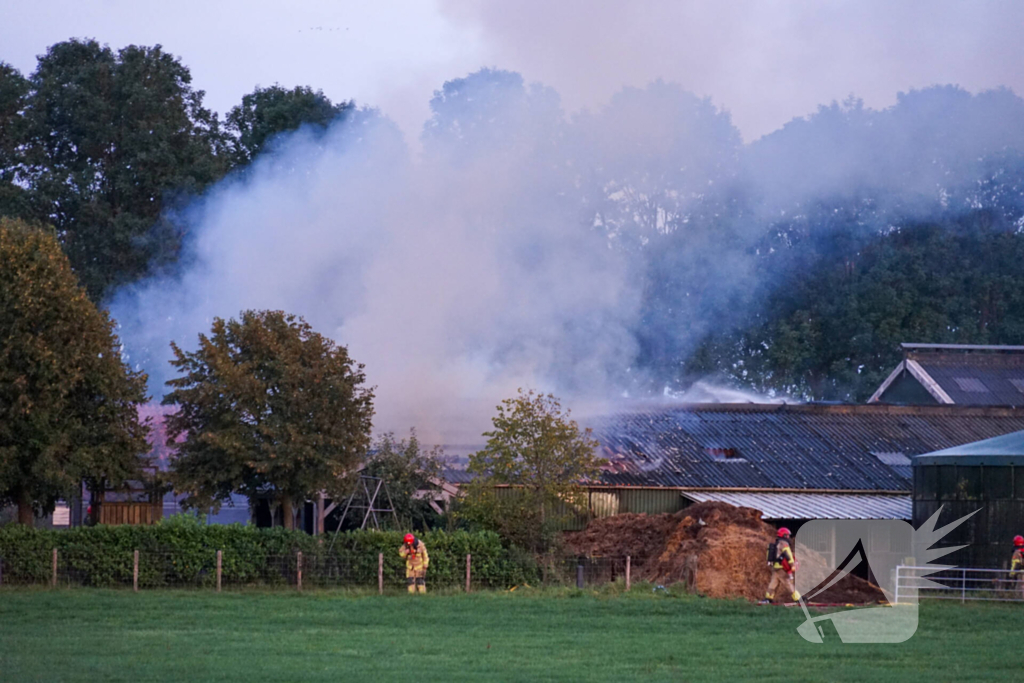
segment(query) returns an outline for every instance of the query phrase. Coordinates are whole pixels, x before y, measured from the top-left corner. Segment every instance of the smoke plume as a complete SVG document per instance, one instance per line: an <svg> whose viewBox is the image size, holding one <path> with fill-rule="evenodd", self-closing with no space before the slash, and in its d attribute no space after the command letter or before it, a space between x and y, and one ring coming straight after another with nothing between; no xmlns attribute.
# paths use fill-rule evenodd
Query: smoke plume
<svg viewBox="0 0 1024 683"><path fill-rule="evenodd" d="M976 95L951 87L908 93L890 110L872 111L855 100L827 106L746 147L727 113L710 101L664 81L622 90L602 109L567 118L553 89L527 84L515 73L486 69L447 83L433 98L419 153L413 153L394 124L375 110L365 110L333 125L324 136L301 130L282 138L249 168L223 182L179 218L189 228L188 248L176 271L120 291L112 304L129 361L149 371L154 394L171 375L169 341L191 349L215 317L235 317L244 309L281 309L302 316L365 364L369 384L376 386L377 430L417 428L425 439L451 444L478 443L496 404L523 386L556 393L575 407L661 389L678 378L678 361L711 330L737 324L770 285L761 266L765 234L835 203L854 207L845 222L875 233L898 219L998 205L1020 218L1021 185L1001 186L997 180L1024 148L1024 102L1007 90ZM831 225L826 220L811 227L827 235Z"/></svg>
<svg viewBox="0 0 1024 683"><path fill-rule="evenodd" d="M239 177L224 182L185 217L193 233L181 270L121 292L112 304L131 362L140 364L151 374L151 389L159 395L170 374L168 341L194 349L198 333L208 331L214 316L231 317L248 308L280 309L299 314L365 364L369 384L376 386L377 429L405 430L415 425L426 438L478 440L496 403L522 386L605 396L615 374L627 371L636 349L630 329L635 322L638 295L623 255L609 248L601 232L580 230L578 208L567 191L574 180L554 154L563 120L554 92L527 89L515 75L486 72L434 98L435 116L424 135L424 157L414 160L394 125L374 111L364 111L318 138L301 131L288 137ZM440 425L458 433L439 435Z"/></svg>

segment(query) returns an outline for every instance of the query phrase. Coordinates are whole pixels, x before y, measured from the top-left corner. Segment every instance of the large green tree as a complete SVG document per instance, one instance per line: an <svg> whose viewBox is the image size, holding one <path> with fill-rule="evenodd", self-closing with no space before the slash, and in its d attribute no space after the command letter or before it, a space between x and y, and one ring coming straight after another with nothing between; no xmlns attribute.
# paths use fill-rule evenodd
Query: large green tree
<svg viewBox="0 0 1024 683"><path fill-rule="evenodd" d="M202 106L203 92L192 89L190 70L160 47L129 46L115 52L93 40L70 40L49 47L31 77L24 117L28 129L27 174L37 217L53 224L77 274L94 300L101 300L113 287L146 276L154 266L177 257L183 229L172 221L174 205L203 189L227 170L228 158L216 115Z"/></svg>
<svg viewBox="0 0 1024 683"><path fill-rule="evenodd" d="M182 375L167 383L173 390L164 397L164 404L176 404L179 410L167 418L168 445L177 450L171 463L176 489L189 495L185 503L196 507L218 506L234 492L246 495L254 505L259 498L269 498L281 505L286 528L294 527L294 506L322 491L339 498L346 490L346 478L364 458L370 442L373 391L364 386L363 366L353 361L344 347L314 331L304 320L280 311L244 311L239 320L215 318L210 335L200 334L197 351L187 352L172 343L175 359L170 362Z"/></svg>
<svg viewBox="0 0 1024 683"><path fill-rule="evenodd" d="M243 166L252 161L278 134L295 130L306 124L322 132L328 125L354 108L354 102L334 103L321 91L305 86L298 86L290 90L276 84L266 88L257 87L253 92L245 95L240 104L231 109L226 118L226 127L235 135L232 143L234 164Z"/></svg>
<svg viewBox="0 0 1024 683"><path fill-rule="evenodd" d="M1020 345L1024 337L1024 233L993 218L990 212L977 212L955 220L910 224L865 242L820 253L803 268L796 269L767 296L756 318L749 325L711 340L696 354L697 361L713 359L706 369L733 376L735 380L762 391L778 391L805 399L859 401L867 399L901 359L900 342Z"/></svg>
<svg viewBox="0 0 1024 683"><path fill-rule="evenodd" d="M26 127L23 113L30 84L14 67L0 61L0 216L21 217L30 217L29 193L18 183L24 173L24 155L26 139Z"/></svg>
<svg viewBox="0 0 1024 683"><path fill-rule="evenodd" d="M97 493L109 485L119 486L139 475L148 427L139 421L137 407L145 401L146 375L129 370L121 360L112 321L87 298L53 234L11 219L0 218L0 505L17 504L19 522L32 525L33 514L52 510L57 499L78 496L83 480Z"/></svg>
<svg viewBox="0 0 1024 683"><path fill-rule="evenodd" d="M567 510L585 506L585 481L598 478L602 461L595 453L599 443L592 437L590 428L581 430L568 411L563 411L558 399L552 395L520 390L516 397L503 400L492 420L494 429L483 434L488 438L486 447L470 456L467 470L478 477L463 489L467 492L459 513L469 521L490 527L516 543L535 550L543 550L550 538L550 532ZM511 487L516 495L500 496L495 490L497 486Z"/></svg>

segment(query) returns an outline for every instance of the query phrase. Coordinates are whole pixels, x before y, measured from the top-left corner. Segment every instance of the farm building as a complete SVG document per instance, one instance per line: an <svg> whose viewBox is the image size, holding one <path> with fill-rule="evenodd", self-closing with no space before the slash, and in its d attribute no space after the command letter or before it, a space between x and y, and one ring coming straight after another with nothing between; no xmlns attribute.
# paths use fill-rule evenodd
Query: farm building
<svg viewBox="0 0 1024 683"><path fill-rule="evenodd" d="M943 543L950 545L970 544L949 557L948 563L974 567L1007 568L1013 549L1012 540L1015 535L1024 533L1024 430L1009 434L923 454L913 459L913 523L916 528L942 507L939 525L946 524L974 512L968 521L951 532Z"/></svg>
<svg viewBox="0 0 1024 683"><path fill-rule="evenodd" d="M580 512L571 528L581 528L589 518L632 512L660 513L680 510L692 503L711 500L758 508L767 520L797 526L809 519L912 519L912 458L923 453L1024 429L1024 408L937 406L839 405L692 404L639 409L587 421L601 445L599 454L608 461L598 482L588 482L588 510ZM466 473L449 472L449 481L456 481Z"/></svg>
<svg viewBox="0 0 1024 683"><path fill-rule="evenodd" d="M993 346L930 344L901 344L904 358L867 402L913 405L943 404L952 405L1024 405L1024 346Z"/></svg>

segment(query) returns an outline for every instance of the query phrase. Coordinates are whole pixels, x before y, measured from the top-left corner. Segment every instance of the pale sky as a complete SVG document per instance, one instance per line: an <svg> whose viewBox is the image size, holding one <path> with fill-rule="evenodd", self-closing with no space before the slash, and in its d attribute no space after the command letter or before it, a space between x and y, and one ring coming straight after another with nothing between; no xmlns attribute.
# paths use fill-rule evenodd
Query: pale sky
<svg viewBox="0 0 1024 683"><path fill-rule="evenodd" d="M1004 85L1024 94L1024 3L1011 0L848 1L742 0L707 2L668 0L515 0L488 2L469 0L302 0L285 3L266 0L178 0L174 2L143 0L0 0L0 58L28 74L47 45L72 37L92 37L113 47L159 43L190 67L196 87L207 91L206 104L223 114L257 85L311 85L336 101L350 99L379 108L414 137L429 114L428 100L444 82L486 66L520 71L527 80L553 86L561 95L567 112L599 107L621 86L642 86L657 78L677 82L728 110L747 141L833 100L856 94L874 108L892 105L898 92L939 83L955 83L973 92Z"/></svg>

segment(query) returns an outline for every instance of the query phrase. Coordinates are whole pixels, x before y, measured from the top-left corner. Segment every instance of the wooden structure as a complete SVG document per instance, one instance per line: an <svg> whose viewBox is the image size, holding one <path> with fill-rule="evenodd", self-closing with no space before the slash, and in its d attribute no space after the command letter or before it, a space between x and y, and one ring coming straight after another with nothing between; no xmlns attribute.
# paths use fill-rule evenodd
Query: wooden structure
<svg viewBox="0 0 1024 683"><path fill-rule="evenodd" d="M161 520L163 510L161 501L156 503L131 501L108 502L104 501L99 506L99 524L112 525L147 525L156 523Z"/></svg>

